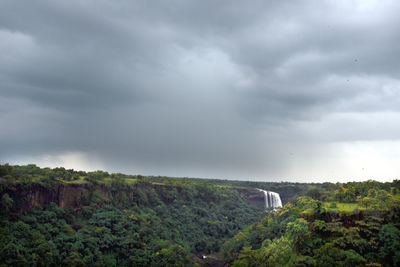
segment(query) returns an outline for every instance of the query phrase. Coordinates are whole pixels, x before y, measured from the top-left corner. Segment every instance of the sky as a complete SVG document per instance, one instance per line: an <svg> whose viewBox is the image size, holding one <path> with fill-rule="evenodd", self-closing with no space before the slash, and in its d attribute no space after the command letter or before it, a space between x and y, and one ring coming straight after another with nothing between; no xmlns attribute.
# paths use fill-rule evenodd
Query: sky
<svg viewBox="0 0 400 267"><path fill-rule="evenodd" d="M82 170L103 170L135 174L267 181L340 182L373 179L387 182L400 176L400 2L395 0L269 1L194 1L180 0L158 1L94 0L67 1L49 0L28 1L0 0L0 162L14 164L34 163L42 167L62 166Z"/></svg>

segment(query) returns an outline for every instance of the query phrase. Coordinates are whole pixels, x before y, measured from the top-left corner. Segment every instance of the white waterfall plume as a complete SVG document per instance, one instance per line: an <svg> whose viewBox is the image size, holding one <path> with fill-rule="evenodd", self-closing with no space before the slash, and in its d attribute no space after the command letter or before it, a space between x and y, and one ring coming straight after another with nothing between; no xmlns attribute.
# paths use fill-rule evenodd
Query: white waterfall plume
<svg viewBox="0 0 400 267"><path fill-rule="evenodd" d="M283 206L282 205L281 199L279 194L275 192L258 189L258 190L264 192L265 204L267 210L275 210Z"/></svg>

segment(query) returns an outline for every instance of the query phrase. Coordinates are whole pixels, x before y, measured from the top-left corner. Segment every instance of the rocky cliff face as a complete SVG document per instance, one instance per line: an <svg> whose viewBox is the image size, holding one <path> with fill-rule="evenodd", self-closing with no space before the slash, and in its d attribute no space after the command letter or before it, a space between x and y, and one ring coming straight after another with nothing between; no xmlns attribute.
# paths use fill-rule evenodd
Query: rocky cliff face
<svg viewBox="0 0 400 267"><path fill-rule="evenodd" d="M265 202L264 193L256 189L238 189L240 197L245 200L254 205L265 208Z"/></svg>
<svg viewBox="0 0 400 267"><path fill-rule="evenodd" d="M131 186L118 190L112 189L104 185L99 185L91 186L87 184L67 184L61 183L49 187L45 187L38 184L33 184L29 187L25 187L19 184L7 189L6 192L14 201L14 212L23 213L37 207L44 207L53 202L61 208L72 208L78 211L92 199L94 194L105 199L117 198L122 196L129 201L134 201L137 195L138 186ZM179 196L182 188L169 185L144 184L139 186L143 191L152 190L166 203L173 201L174 196L169 196L174 190ZM265 206L264 194L256 189L237 189L240 197L248 202L261 208Z"/></svg>
<svg viewBox="0 0 400 267"><path fill-rule="evenodd" d="M49 188L48 187L44 187L38 184L34 184L27 188L18 184L14 188L10 188L7 192L15 202L14 209L15 212L25 212L39 206L42 207L46 206L53 202L62 208L71 207L75 209L79 209L81 204L81 200L84 194L87 194L89 190L88 186L84 185L65 184L61 184L55 185Z"/></svg>

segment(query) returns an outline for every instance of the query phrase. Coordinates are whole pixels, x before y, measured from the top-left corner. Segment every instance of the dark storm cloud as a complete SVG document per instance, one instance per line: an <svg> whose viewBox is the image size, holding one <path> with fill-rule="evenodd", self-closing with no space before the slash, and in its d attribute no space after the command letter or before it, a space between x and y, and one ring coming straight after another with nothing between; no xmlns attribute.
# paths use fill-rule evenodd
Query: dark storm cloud
<svg viewBox="0 0 400 267"><path fill-rule="evenodd" d="M99 166L110 170L156 174L223 177L290 178L298 171L298 177L304 177L306 170L298 167L303 155L309 155L311 162L321 158L327 161L343 150L332 152L332 142L346 142L353 148L353 142L397 140L399 130L392 122L398 118L400 83L400 64L398 60L400 35L399 4L395 1L324 1L312 2L259 1L235 3L228 1L211 2L171 1L145 2L135 1L1 1L0 9L0 121L3 126L0 131L1 160L19 162L30 160L49 163L70 161L99 162ZM322 175L311 167L312 175Z"/></svg>

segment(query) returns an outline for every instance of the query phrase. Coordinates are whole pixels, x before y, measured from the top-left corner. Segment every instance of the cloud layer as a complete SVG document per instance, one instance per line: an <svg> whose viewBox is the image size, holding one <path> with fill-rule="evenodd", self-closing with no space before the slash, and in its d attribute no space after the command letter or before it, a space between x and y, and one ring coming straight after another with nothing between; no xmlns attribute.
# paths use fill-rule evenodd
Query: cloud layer
<svg viewBox="0 0 400 267"><path fill-rule="evenodd" d="M399 113L400 101L400 47L400 22L398 1L275 1L232 2L146 1L6 1L0 3L0 145L0 161L14 163L35 162L42 165L66 165L71 167L161 175L267 180L332 181L354 179L395 179L400 171L400 139Z"/></svg>

